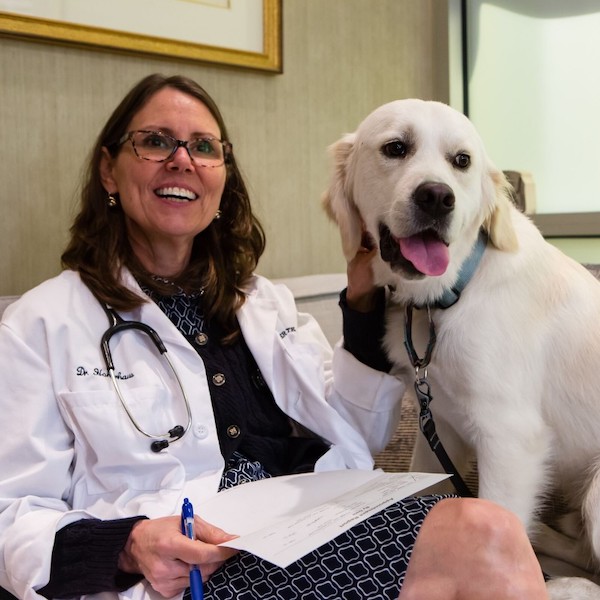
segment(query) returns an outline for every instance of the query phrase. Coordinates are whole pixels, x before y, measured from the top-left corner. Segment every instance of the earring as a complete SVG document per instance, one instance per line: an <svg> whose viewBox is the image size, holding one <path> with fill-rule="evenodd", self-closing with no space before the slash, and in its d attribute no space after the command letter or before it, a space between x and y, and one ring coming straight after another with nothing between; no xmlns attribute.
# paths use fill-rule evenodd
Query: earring
<svg viewBox="0 0 600 600"><path fill-rule="evenodd" d="M114 207L117 205L117 201L115 197L111 194L108 195L107 203L110 208Z"/></svg>
<svg viewBox="0 0 600 600"><path fill-rule="evenodd" d="M221 213L220 209L218 209L215 214L213 220L219 220L221 217Z"/></svg>

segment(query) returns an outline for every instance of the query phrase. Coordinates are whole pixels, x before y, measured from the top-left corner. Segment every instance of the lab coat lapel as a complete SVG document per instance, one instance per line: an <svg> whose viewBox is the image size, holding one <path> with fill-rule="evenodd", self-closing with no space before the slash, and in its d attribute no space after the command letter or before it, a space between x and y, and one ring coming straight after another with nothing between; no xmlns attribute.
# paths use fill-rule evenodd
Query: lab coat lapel
<svg viewBox="0 0 600 600"><path fill-rule="evenodd" d="M277 306L274 299L259 297L253 291L247 298L237 315L244 339L259 367L262 375L269 388L273 391L274 380L273 361L277 319Z"/></svg>

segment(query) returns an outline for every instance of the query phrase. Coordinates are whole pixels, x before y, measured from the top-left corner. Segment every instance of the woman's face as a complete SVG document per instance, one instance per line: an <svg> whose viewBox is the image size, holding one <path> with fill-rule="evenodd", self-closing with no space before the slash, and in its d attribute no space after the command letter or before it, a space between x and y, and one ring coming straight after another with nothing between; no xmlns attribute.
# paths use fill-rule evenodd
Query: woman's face
<svg viewBox="0 0 600 600"><path fill-rule="evenodd" d="M131 142L126 141L114 159L104 148L101 169L102 183L109 194L119 194L119 200L126 217L128 233L134 250L143 263L148 263L141 255L153 256L159 248L176 248L179 263L187 250L189 256L194 237L211 223L218 210L226 179L226 166L206 167L194 165L185 147L180 147L167 162L154 162L137 157ZM155 93L129 123L128 131L143 130L160 131L180 140L188 140L200 137L222 138L218 124L206 106L195 98L168 86Z"/></svg>

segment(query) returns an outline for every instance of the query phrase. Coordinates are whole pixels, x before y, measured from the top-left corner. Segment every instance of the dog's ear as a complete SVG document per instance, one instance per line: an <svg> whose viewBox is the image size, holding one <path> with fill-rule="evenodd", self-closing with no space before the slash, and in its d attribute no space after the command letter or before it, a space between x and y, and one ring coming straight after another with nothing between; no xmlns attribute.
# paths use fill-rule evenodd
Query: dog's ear
<svg viewBox="0 0 600 600"><path fill-rule="evenodd" d="M510 184L503 173L498 170L494 169L490 172L494 189L494 200L491 213L486 220L484 227L488 234L490 240L494 246L500 250L507 251L516 251L518 248L518 240L512 222L511 213L513 209L513 205L510 193Z"/></svg>
<svg viewBox="0 0 600 600"><path fill-rule="evenodd" d="M339 227L344 255L348 261L355 256L361 243L362 233L362 220L359 212L352 198L351 186L348 175L349 165L355 142L355 134L348 134L328 148L334 160L333 170L329 186L322 196L322 204L327 214Z"/></svg>

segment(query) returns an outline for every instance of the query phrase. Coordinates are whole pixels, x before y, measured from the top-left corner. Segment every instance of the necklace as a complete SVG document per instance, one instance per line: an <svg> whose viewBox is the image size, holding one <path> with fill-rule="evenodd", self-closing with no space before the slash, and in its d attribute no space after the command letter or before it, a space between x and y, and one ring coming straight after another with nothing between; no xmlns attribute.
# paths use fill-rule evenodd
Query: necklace
<svg viewBox="0 0 600 600"><path fill-rule="evenodd" d="M166 277L151 274L151 279L161 285L168 286L174 289L176 294L180 294L185 295L191 297L199 297L203 295L205 291L205 287L201 287L198 291L187 293L178 283L173 280Z"/></svg>
<svg viewBox="0 0 600 600"><path fill-rule="evenodd" d="M171 286L176 286L176 283L171 279L153 274L151 274L151 279L156 282Z"/></svg>

